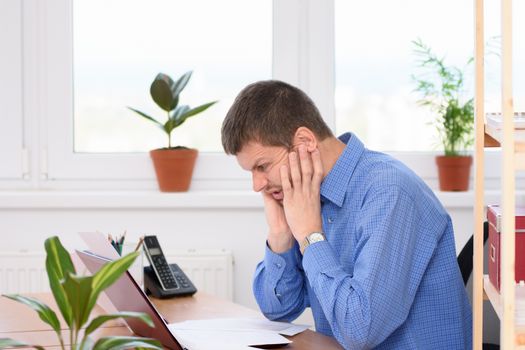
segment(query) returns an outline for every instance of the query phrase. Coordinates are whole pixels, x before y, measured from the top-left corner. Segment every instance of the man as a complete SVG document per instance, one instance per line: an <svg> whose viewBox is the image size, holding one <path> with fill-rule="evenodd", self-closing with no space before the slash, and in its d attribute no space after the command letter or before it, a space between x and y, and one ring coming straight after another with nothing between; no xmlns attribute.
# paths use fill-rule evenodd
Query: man
<svg viewBox="0 0 525 350"><path fill-rule="evenodd" d="M264 260L257 266L254 282L254 294L262 312L271 320L292 321L311 306L317 331L333 337L346 349L471 349L471 310L456 261L453 229L450 217L426 184L404 165L387 155L366 149L354 134L346 133L337 140L324 122L313 102L299 89L280 81L262 81L248 86L239 94L222 124L222 142L226 153L235 155L241 167L252 173L253 190L262 193L269 230Z"/></svg>

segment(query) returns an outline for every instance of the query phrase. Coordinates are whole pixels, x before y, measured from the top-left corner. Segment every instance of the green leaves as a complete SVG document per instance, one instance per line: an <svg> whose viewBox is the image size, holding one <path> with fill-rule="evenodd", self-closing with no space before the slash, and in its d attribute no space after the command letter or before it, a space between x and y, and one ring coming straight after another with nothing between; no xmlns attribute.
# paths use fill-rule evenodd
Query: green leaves
<svg viewBox="0 0 525 350"><path fill-rule="evenodd" d="M420 38L413 42L418 67L421 71L419 76L412 75L412 79L416 84L415 90L422 95L418 103L423 106L429 107L436 112L436 118L434 124L437 130L446 155L457 155L473 144L473 132L474 114L473 99L469 99L465 102L461 102L464 92L464 75L462 70L454 66L447 66L444 62L444 58L437 57L428 46L424 44ZM473 61L469 58L467 65Z"/></svg>
<svg viewBox="0 0 525 350"><path fill-rule="evenodd" d="M178 116L177 120L179 120L180 121L177 126L182 124L186 119L190 117L198 114L209 108L209 107L218 102L219 101L214 101L202 105L185 112Z"/></svg>
<svg viewBox="0 0 525 350"><path fill-rule="evenodd" d="M87 320L91 311L87 302L90 298L92 294L92 284L93 276L82 277L73 275L68 275L63 283L64 288L72 311L74 326L73 328L79 330Z"/></svg>
<svg viewBox="0 0 525 350"><path fill-rule="evenodd" d="M144 118L153 122L159 126L168 136L168 147L171 148L171 134L173 130L181 125L190 117L198 114L204 111L217 102L217 101L204 104L192 109L186 105L179 106L180 94L184 89L191 78L192 72L190 71L184 74L176 81L166 74L160 73L155 78L150 87L150 93L153 100L159 107L167 113L168 120L163 123L145 113L133 108L127 107Z"/></svg>
<svg viewBox="0 0 525 350"><path fill-rule="evenodd" d="M174 96L178 96L183 90L186 86L190 79L192 74L192 70L182 75L173 86L172 88L172 92ZM172 109L176 107L175 105Z"/></svg>
<svg viewBox="0 0 525 350"><path fill-rule="evenodd" d="M192 73L191 70L182 76L175 83L171 77L160 72L150 86L150 93L155 103L165 111L170 112L178 106L179 95L188 83Z"/></svg>
<svg viewBox="0 0 525 350"><path fill-rule="evenodd" d="M173 81L170 77L160 72L152 83L150 89L150 93L155 103L161 108L165 111L171 111L175 99L179 96L172 94L172 88L175 83Z"/></svg>
<svg viewBox="0 0 525 350"><path fill-rule="evenodd" d="M473 139L465 139L464 135L468 135L472 132L474 125L474 113L473 100L471 99L461 106L457 100L451 100L448 105L442 119L443 130L440 135L445 146L445 155L450 156L457 156L463 150L458 147L468 147L473 143Z"/></svg>
<svg viewBox="0 0 525 350"><path fill-rule="evenodd" d="M77 276L69 254L62 245L58 237L51 237L44 242L47 254L46 266L51 288L56 301L70 329L71 335L71 349L80 350L105 349L128 349L135 348L162 349L161 345L157 340L132 337L106 337L94 342L89 335L107 321L117 318L137 318L149 326L155 327L148 314L133 312L123 312L95 317L89 324L84 333L84 338L80 343L78 336L80 329L85 325L92 311L101 292L119 279L132 264L140 252L134 252L114 261L107 263L96 273L92 276ZM52 327L58 335L62 350L64 348L64 343L62 338L60 322L55 312L46 305L36 299L19 295L5 295L6 297L24 304L36 311L41 319ZM0 341L0 349L8 347L32 347L38 349L44 349L43 347L31 345L3 337Z"/></svg>
<svg viewBox="0 0 525 350"><path fill-rule="evenodd" d="M92 289L90 297L88 301L88 312L89 314L95 305L99 295L102 291L118 280L125 271L127 271L139 254L141 252L133 252L119 259L106 264L93 276L92 283ZM87 321L86 317L83 324Z"/></svg>
<svg viewBox="0 0 525 350"><path fill-rule="evenodd" d="M62 245L58 237L54 236L49 238L45 242L45 249L47 254L46 261L46 268L51 289L57 304L67 325L71 328L72 326L72 311L68 301L63 287L61 283L67 275L75 273L75 269L68 252Z"/></svg>
<svg viewBox="0 0 525 350"><path fill-rule="evenodd" d="M0 349L9 348L26 347L30 347L41 350L45 350L43 346L32 345L22 342L6 338L0 338Z"/></svg>
<svg viewBox="0 0 525 350"><path fill-rule="evenodd" d="M129 109L135 112L144 118L153 122L158 125L162 128L163 126L164 125L155 119L144 113L140 111L130 107L126 107Z"/></svg>
<svg viewBox="0 0 525 350"><path fill-rule="evenodd" d="M85 330L85 334L88 335L90 334L104 323L111 320L121 318L135 318L141 320L149 326L154 328L154 324L149 315L144 313L134 312L118 312L120 313L103 315L97 317L92 320Z"/></svg>
<svg viewBox="0 0 525 350"><path fill-rule="evenodd" d="M202 112L217 102L218 101L214 101L197 107L192 109L191 109L186 105L180 106L175 110L173 114L164 126L167 133L171 133L172 130L181 125L190 117Z"/></svg>
<svg viewBox="0 0 525 350"><path fill-rule="evenodd" d="M109 349L114 350L119 350L137 348L152 349L156 349L163 350L162 346L160 342L156 340L146 338L142 338L119 336L112 337L105 337L98 340L92 350L105 350Z"/></svg>

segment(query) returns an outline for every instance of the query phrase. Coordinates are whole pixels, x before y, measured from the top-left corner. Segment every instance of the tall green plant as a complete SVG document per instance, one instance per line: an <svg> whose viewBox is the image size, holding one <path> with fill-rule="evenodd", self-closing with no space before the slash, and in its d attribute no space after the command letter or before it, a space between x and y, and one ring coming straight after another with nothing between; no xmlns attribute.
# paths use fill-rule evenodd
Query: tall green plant
<svg viewBox="0 0 525 350"><path fill-rule="evenodd" d="M454 66L447 66L444 62L444 58L440 58L426 45L419 39L412 42L415 48L414 53L417 57L421 72L418 76L412 75L413 80L417 83L415 90L420 93L422 97L417 101L420 105L429 107L436 112L436 118L433 124L436 128L446 156L456 156L470 147L473 143L474 109L473 98L464 100L464 74L462 70ZM468 59L467 65L471 63L473 59Z"/></svg>
<svg viewBox="0 0 525 350"><path fill-rule="evenodd" d="M70 344L69 349L84 350L128 349L135 348L162 349L160 342L154 339L125 336L104 337L94 341L91 336L93 332L107 321L119 318L136 318L151 327L155 327L148 314L133 312L121 312L103 315L94 318L88 323L89 317L101 292L118 280L132 264L139 254L138 252L131 253L117 260L105 264L98 272L91 276L77 276L75 269L68 252L62 245L58 237L51 237L44 242L47 255L46 265L50 286L56 302L66 324L69 328ZM24 304L36 311L41 320L50 325L57 335L60 343L61 349L65 350L66 346L61 330L62 326L55 312L45 304L36 299L16 294L2 295ZM42 346L28 344L3 337L0 341L0 349L11 347L31 347L43 350ZM79 337L80 329L86 326L83 338Z"/></svg>
<svg viewBox="0 0 525 350"><path fill-rule="evenodd" d="M162 129L168 135L168 148L172 148L171 135L172 131L183 124L187 119L204 111L217 102L216 100L191 109L188 105L179 105L180 94L186 86L190 79L192 72L190 71L181 76L176 82L168 75L161 73L158 74L150 86L150 94L155 103L163 110L167 113L167 121L163 123L145 113L133 108L129 107L128 108L148 120L154 123Z"/></svg>

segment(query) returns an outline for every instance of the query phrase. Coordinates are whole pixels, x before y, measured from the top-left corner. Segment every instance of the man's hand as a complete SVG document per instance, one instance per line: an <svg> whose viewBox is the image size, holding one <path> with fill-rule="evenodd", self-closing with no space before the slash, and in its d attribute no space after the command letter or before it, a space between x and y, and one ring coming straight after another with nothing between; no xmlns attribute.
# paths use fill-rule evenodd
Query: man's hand
<svg viewBox="0 0 525 350"><path fill-rule="evenodd" d="M268 193L262 192L265 208L266 217L269 228L268 241L271 250L276 253L282 253L288 250L293 246L294 238L286 220L283 207Z"/></svg>
<svg viewBox="0 0 525 350"><path fill-rule="evenodd" d="M284 164L280 170L282 186L284 195L283 203L286 220L296 240L301 243L307 235L313 232L318 232L322 231L322 224L320 206L320 187L323 176L323 170L319 150L317 149L309 153L304 145L300 145L297 152L290 152L289 157L289 168Z"/></svg>

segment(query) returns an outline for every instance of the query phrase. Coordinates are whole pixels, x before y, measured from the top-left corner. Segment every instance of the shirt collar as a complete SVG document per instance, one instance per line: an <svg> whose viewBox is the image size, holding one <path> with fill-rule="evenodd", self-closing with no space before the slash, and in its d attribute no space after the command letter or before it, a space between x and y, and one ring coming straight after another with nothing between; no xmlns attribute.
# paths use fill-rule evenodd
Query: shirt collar
<svg viewBox="0 0 525 350"><path fill-rule="evenodd" d="M332 168L322 182L320 192L322 201L328 200L340 207L342 207L347 191L348 184L360 158L364 150L364 145L353 133L345 133L338 138L347 145Z"/></svg>

